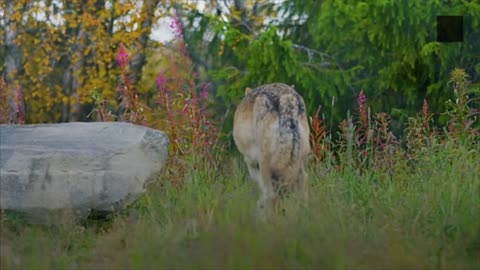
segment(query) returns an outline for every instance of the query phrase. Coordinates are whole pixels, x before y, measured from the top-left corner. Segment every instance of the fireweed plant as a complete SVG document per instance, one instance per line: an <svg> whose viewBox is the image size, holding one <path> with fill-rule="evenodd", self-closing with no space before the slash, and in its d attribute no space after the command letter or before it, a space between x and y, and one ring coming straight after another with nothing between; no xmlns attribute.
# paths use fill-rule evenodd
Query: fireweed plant
<svg viewBox="0 0 480 270"><path fill-rule="evenodd" d="M389 127L391 119L387 113L382 112L371 114L366 96L363 91L358 92L357 101L356 115L352 116L347 112L347 118L340 123L338 141L334 144L328 142L326 132L327 128L319 117L319 111L310 119L312 152L317 160L324 160L326 156L336 157L335 165L339 168L347 168L355 170L359 173L364 173L368 168L393 174L395 168L402 169L408 164L412 164L416 157L427 149L432 147L444 145L448 140L467 144L478 143L480 136L479 123L479 110L471 107L478 98L473 98L474 90L469 88L468 74L462 69L456 69L451 72L450 83L453 87L453 93L455 97L455 102L448 100L449 110L442 114L448 116L450 120L445 128L434 128L433 118L434 114L429 111L428 103L425 98L418 116L408 118L404 141L402 142L394 136Z"/></svg>
<svg viewBox="0 0 480 270"><path fill-rule="evenodd" d="M471 104L477 101L480 98L470 98L469 96L474 95L474 90L469 88L471 83L468 79L469 75L463 70L458 68L451 71L451 78L449 82L452 85L455 97L455 102L448 100L447 103L449 110L444 113L450 117L448 128L448 134L455 138L465 140L474 136L478 136L480 135L478 127L478 120L480 113L479 109L471 108Z"/></svg>
<svg viewBox="0 0 480 270"><path fill-rule="evenodd" d="M138 93L135 88L132 84L130 80L130 76L128 68L129 64L129 55L123 43L121 43L117 56L117 63L121 71L120 80L118 87L118 91L120 99L120 107L123 111L122 115L120 116L120 120L127 121L133 123L142 125L146 125L145 110L150 108L140 102L139 99Z"/></svg>
<svg viewBox="0 0 480 270"><path fill-rule="evenodd" d="M116 117L108 108L107 104L110 103L114 103L114 102L106 100L103 97L98 91L92 91L90 92L90 96L92 99L94 104L94 108L87 116L87 118L91 116L91 115L95 113L95 118L96 116L97 121L105 122L106 121L113 121Z"/></svg>
<svg viewBox="0 0 480 270"><path fill-rule="evenodd" d="M199 83L190 58L187 53L186 44L183 38L183 28L181 20L175 15L170 26L174 34L179 57L171 56L169 70L160 70L156 79L157 94L155 100L158 110L152 114L154 125L167 133L170 139L171 154L169 170L174 182L181 182L189 162L193 162L195 168L208 159L211 166L217 167L218 154L223 153L223 148L219 143L220 131L218 123L209 109L210 102L209 97L210 83Z"/></svg>
<svg viewBox="0 0 480 270"><path fill-rule="evenodd" d="M8 123L9 121L9 114L8 93L6 80L1 75L0 77L0 123Z"/></svg>
<svg viewBox="0 0 480 270"><path fill-rule="evenodd" d="M0 76L0 124L10 123L17 124L25 124L25 113L24 94L22 89L20 85L9 86L3 76Z"/></svg>
<svg viewBox="0 0 480 270"><path fill-rule="evenodd" d="M117 65L120 70L120 75L118 89L121 113L115 117L106 105L108 101L104 100L95 90L91 94L95 107L91 114L96 113L96 119L102 121L108 121L116 118L121 121L125 121L159 129L167 133L170 140L170 158L167 168L172 183L182 183L188 162L200 165L202 159L211 161L218 160L218 153L222 153L224 148L219 144L220 130L209 108L210 102L209 97L210 83L198 83L197 75L193 70L193 65L188 55L183 37L183 30L181 20L175 16L170 26L174 34L179 57L171 55L169 61L170 65L168 70L160 70L155 80L156 92L154 99L154 106L147 107L141 100L139 94L129 78L129 68L130 56L124 44L120 43L116 58Z"/></svg>

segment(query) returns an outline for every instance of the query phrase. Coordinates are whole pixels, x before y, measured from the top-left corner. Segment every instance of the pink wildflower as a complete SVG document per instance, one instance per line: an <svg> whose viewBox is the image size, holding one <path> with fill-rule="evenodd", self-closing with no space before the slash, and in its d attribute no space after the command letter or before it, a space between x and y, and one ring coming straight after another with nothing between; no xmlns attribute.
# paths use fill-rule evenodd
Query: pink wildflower
<svg viewBox="0 0 480 270"><path fill-rule="evenodd" d="M156 85L158 89L165 93L167 91L166 87L167 79L164 73L162 72L160 72L157 76L156 81Z"/></svg>
<svg viewBox="0 0 480 270"><path fill-rule="evenodd" d="M118 65L122 68L126 67L128 65L129 61L129 56L127 51L123 43L120 43L120 47L116 58L117 62Z"/></svg>
<svg viewBox="0 0 480 270"><path fill-rule="evenodd" d="M364 132L367 132L368 126L368 120L367 111L365 105L367 100L363 90L361 90L357 98L357 102L360 115L360 118L363 130L364 130ZM364 133L366 139L366 133L365 134Z"/></svg>
<svg viewBox="0 0 480 270"><path fill-rule="evenodd" d="M209 95L209 85L210 85L209 83L205 83L203 87L202 88L200 95L203 100L207 100Z"/></svg>
<svg viewBox="0 0 480 270"><path fill-rule="evenodd" d="M357 98L357 100L359 108L361 108L365 105L366 101L366 97L363 91L364 90L361 90Z"/></svg>
<svg viewBox="0 0 480 270"><path fill-rule="evenodd" d="M177 38L180 37L182 37L183 29L182 23L179 17L177 16L175 16L170 24L170 28L171 28L174 34Z"/></svg>
<svg viewBox="0 0 480 270"><path fill-rule="evenodd" d="M198 100L199 102L198 97L196 94L194 94L191 100L191 104L196 107L197 105L198 107Z"/></svg>

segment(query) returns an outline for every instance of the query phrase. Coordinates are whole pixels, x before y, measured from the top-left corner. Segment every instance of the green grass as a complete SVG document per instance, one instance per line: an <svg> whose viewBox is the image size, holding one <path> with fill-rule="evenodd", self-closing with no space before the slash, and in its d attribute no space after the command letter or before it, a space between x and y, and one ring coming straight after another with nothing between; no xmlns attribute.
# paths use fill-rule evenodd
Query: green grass
<svg viewBox="0 0 480 270"><path fill-rule="evenodd" d="M321 176L326 167L310 168L310 201L306 204L294 196L284 200L285 215L275 214L264 224L254 217L258 192L254 183L248 178L243 164L238 157L227 158L222 167L216 170L207 168L190 172L183 187L179 189L168 185L163 178L153 185L148 193L129 209L106 224L72 225L49 227L22 225L20 221L8 217L2 221L0 269L247 269L480 269L480 149L468 149L449 144L426 151L411 167L399 161L390 178L381 172L369 171L361 175L351 169L333 170Z"/></svg>

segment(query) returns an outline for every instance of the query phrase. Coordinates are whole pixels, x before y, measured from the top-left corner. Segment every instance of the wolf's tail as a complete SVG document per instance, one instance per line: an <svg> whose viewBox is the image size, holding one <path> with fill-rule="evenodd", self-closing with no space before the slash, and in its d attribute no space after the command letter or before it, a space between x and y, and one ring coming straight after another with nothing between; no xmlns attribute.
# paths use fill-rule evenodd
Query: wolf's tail
<svg viewBox="0 0 480 270"><path fill-rule="evenodd" d="M277 134L273 135L273 149L272 162L280 166L286 166L299 157L303 147L301 138L303 131L300 124L300 120L304 113L304 106L300 98L294 95L284 95L279 98L279 105L278 116L279 118Z"/></svg>

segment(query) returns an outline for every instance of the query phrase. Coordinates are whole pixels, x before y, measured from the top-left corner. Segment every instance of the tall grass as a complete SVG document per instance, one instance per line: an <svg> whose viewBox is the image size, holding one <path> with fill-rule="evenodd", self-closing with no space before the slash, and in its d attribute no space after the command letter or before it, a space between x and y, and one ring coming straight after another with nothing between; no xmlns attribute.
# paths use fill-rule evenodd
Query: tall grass
<svg viewBox="0 0 480 270"><path fill-rule="evenodd" d="M0 269L254 269L313 269L477 269L480 265L480 198L479 147L469 148L448 141L442 146L434 147L423 153L411 170L396 168L392 177L385 178L386 172L372 170L361 174L348 167L331 171L321 176L311 173L309 185L310 201L306 204L294 196L281 201L286 210L284 214L275 214L265 223L256 219L254 213L257 190L253 182L246 178L243 162L238 157L226 158L221 170L214 170L205 162L189 171L181 188L170 183L164 175L143 198L108 224L65 225L60 227L40 227L20 225L13 220L3 220Z"/></svg>

